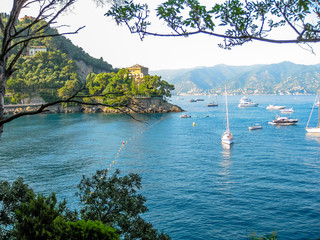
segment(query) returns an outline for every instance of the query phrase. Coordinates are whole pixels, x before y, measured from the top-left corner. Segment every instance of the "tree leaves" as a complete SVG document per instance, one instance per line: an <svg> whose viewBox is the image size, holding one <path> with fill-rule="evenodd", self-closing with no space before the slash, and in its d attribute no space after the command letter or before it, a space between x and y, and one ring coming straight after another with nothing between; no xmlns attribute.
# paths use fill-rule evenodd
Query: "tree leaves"
<svg viewBox="0 0 320 240"><path fill-rule="evenodd" d="M82 219L87 220L98 220L106 224L118 229L118 231L124 239L148 239L152 240L161 239L171 239L165 233L158 234L157 230L153 229L152 224L144 221L140 215L148 211L147 207L143 204L147 201L138 191L141 187L141 178L139 175L131 173L125 176L121 177L118 169L110 176L107 175L108 170L99 170L91 177L83 176L83 177L78 187L80 200L84 206L81 210Z"/></svg>
<svg viewBox="0 0 320 240"><path fill-rule="evenodd" d="M156 20L148 21L150 15L142 15L142 12L149 8L145 5L135 5L132 1L123 5L113 5L111 9L105 15L117 19L121 19L121 21L117 20L118 25L121 22L128 26L132 33L136 33L144 37L147 35L160 36L188 36L196 34L205 34L224 39L220 46L227 49L254 40L275 43L297 43L320 42L320 12L319 2L315 0L270 0L250 1L228 0L220 4L215 4L212 6L204 1L192 0L168 0L163 2L155 9L158 19L170 28L166 33L159 33L152 25ZM281 39L276 37L268 38L273 29L287 27L292 29L296 34L296 38ZM146 28L139 28L135 27L138 22L148 22ZM121 13L124 9L130 16Z"/></svg>

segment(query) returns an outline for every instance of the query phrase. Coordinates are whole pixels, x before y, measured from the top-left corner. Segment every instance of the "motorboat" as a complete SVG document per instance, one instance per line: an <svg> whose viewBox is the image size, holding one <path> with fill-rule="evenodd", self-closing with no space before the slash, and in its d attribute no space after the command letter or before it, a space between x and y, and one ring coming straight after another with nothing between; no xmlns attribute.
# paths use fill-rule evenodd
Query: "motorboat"
<svg viewBox="0 0 320 240"><path fill-rule="evenodd" d="M253 125L248 127L250 131L251 130L255 130L262 129L262 126L259 124L255 124Z"/></svg>
<svg viewBox="0 0 320 240"><path fill-rule="evenodd" d="M258 105L259 104L252 101L252 100L244 96L244 98L243 96L240 100L240 102L238 106L239 107L257 107Z"/></svg>
<svg viewBox="0 0 320 240"><path fill-rule="evenodd" d="M195 99L192 99L188 100L188 102L196 102L196 100Z"/></svg>
<svg viewBox="0 0 320 240"><path fill-rule="evenodd" d="M294 112L293 107L292 108L286 109L281 109L280 112L283 113L293 113Z"/></svg>
<svg viewBox="0 0 320 240"><path fill-rule="evenodd" d="M270 105L270 104L265 108L268 110L280 110L285 108L285 106L274 105Z"/></svg>
<svg viewBox="0 0 320 240"><path fill-rule="evenodd" d="M204 99L200 98L196 98L195 101L204 101Z"/></svg>
<svg viewBox="0 0 320 240"><path fill-rule="evenodd" d="M191 118L191 116L186 114L182 114L181 116L180 114L180 118Z"/></svg>
<svg viewBox="0 0 320 240"><path fill-rule="evenodd" d="M276 118L271 122L269 122L269 124L274 125L280 125L284 126L289 125L293 125L297 123L298 121L298 119L291 119L287 117L276 116Z"/></svg>
<svg viewBox="0 0 320 240"><path fill-rule="evenodd" d="M219 105L213 102L208 104L207 103L207 107L215 107Z"/></svg>

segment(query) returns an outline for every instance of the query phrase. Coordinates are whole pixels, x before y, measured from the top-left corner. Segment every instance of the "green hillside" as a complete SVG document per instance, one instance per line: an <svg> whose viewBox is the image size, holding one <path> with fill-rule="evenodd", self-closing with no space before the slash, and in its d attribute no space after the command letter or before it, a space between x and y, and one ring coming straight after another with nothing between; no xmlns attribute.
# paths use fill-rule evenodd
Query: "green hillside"
<svg viewBox="0 0 320 240"><path fill-rule="evenodd" d="M18 61L16 65L16 70L7 83L7 93L5 99L5 104L27 102L36 97L41 98L45 101L52 101L57 99L61 94L65 96L65 89L75 89L83 83L90 72L94 73L107 72L109 73L118 71L118 69L113 69L111 64L108 63L101 58L97 59L92 57L81 48L74 45L70 40L63 36L32 40L28 46L38 46L45 47L47 51L37 53L33 56L26 50L23 55ZM33 20L27 17L18 22L17 29L21 29ZM58 34L57 29L50 28L46 30L46 34ZM13 58L19 49L15 47L11 52L10 58ZM6 21L7 15L0 15ZM0 33L0 39L4 38ZM37 24L44 24L44 21ZM81 64L81 70L79 66ZM1 48L1 40L0 45Z"/></svg>

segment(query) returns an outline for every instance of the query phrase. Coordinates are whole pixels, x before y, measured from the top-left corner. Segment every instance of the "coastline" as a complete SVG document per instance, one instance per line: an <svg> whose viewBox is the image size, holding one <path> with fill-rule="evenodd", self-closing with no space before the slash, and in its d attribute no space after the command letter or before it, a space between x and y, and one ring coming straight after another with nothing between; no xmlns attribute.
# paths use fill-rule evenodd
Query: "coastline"
<svg viewBox="0 0 320 240"><path fill-rule="evenodd" d="M127 108L116 109L102 106L87 106L83 105L73 106L64 107L60 104L48 107L48 111L43 113L80 113L78 112L87 113L124 113L128 114L135 113L160 113L181 112L185 111L177 105L172 104L167 102L162 99L154 98L132 98L132 104ZM41 104L19 104L15 105L5 105L4 110L5 114L16 114L21 112L37 110Z"/></svg>

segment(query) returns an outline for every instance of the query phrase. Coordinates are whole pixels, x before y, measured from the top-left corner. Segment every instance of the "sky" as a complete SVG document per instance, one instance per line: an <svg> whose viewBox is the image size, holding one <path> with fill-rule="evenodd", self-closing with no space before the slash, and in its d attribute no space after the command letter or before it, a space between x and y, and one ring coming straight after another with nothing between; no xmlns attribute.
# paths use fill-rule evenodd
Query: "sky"
<svg viewBox="0 0 320 240"><path fill-rule="evenodd" d="M315 55L295 44L276 44L257 42L248 43L242 46L235 47L230 50L225 50L218 47L221 40L213 37L203 35L199 35L186 38L160 37L147 36L142 42L138 35L131 34L126 26L119 26L110 18L105 17L106 8L97 8L95 4L91 1L85 0L78 0L71 11L59 18L59 24L65 24L70 26L69 30L74 30L82 26L87 26L77 34L67 36L75 45L80 47L87 53L96 58L101 57L115 68L123 68L138 64L149 68L149 71L172 69L177 69L201 67L209 67L221 64L237 66L260 64L269 64L289 61L299 64L311 65L320 63L320 44L312 44ZM1 0L0 11L10 12L12 4L12 0ZM25 14L32 15L32 8L29 12L22 13L22 18Z"/></svg>

